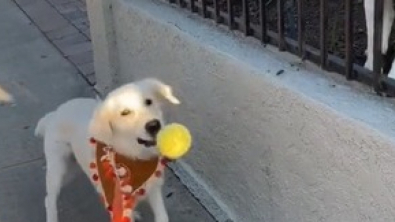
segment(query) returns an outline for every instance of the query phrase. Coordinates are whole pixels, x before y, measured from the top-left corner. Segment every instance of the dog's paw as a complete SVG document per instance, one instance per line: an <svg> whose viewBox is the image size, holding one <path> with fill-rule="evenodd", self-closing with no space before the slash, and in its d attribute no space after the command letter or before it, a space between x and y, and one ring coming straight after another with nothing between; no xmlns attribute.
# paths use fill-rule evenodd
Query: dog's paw
<svg viewBox="0 0 395 222"><path fill-rule="evenodd" d="M142 217L140 212L138 211L134 211L133 216L134 220L137 221L142 221Z"/></svg>

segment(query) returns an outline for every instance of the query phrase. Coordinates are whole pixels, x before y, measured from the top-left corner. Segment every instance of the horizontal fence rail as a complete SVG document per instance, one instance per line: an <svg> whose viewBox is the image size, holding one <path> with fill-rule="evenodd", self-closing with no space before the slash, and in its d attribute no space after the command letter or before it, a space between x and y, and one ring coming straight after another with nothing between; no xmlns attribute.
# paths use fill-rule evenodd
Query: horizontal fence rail
<svg viewBox="0 0 395 222"><path fill-rule="evenodd" d="M354 24L355 0L343 0L344 4L344 17L342 17L344 28L344 58L331 54L328 50L328 21L333 21L328 12L328 2L331 0L316 0L319 4L319 15L318 48L311 45L306 41L306 36L311 35L311 33L306 32L306 18L304 18L304 11L308 6L308 4L304 4L302 0L169 0L169 2L188 9L192 12L213 20L217 23L226 25L232 30L237 30L242 32L247 36L252 36L258 39L264 44L270 44L278 47L280 51L287 51L299 56L303 60L307 59L317 64L323 69L336 72L345 76L347 80L356 80L369 85L380 95L395 96L395 81L382 75L382 56L381 49L382 39L383 9L384 5L382 0L375 0L375 13L374 20L375 28L373 37L374 41L373 50L374 54L373 63L373 71L367 70L360 64L355 63L354 58ZM269 27L268 21L269 15L269 9L270 4L275 9L276 23L275 27ZM255 4L259 15L254 23L251 19L251 4ZM286 23L292 30L296 29L295 38L287 34ZM284 5L294 4L294 9L291 13L289 8ZM296 25L291 27L291 23Z"/></svg>

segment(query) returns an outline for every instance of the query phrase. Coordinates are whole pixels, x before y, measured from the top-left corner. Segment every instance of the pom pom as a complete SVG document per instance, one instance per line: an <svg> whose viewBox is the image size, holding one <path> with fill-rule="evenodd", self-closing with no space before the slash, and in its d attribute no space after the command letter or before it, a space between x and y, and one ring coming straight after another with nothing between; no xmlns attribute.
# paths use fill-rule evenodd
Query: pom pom
<svg viewBox="0 0 395 222"><path fill-rule="evenodd" d="M123 167L121 167L117 169L117 172L120 177L124 177L125 176L127 172L125 168Z"/></svg>
<svg viewBox="0 0 395 222"><path fill-rule="evenodd" d="M128 185L124 185L126 186L121 187L121 191L125 193L131 193L133 189L132 190L132 186Z"/></svg>
<svg viewBox="0 0 395 222"><path fill-rule="evenodd" d="M189 150L191 146L192 142L192 138L190 133L188 129L184 126L180 124L174 123L166 126L158 133L157 140L158 147L161 154L166 157L170 159L177 159L185 155Z"/></svg>

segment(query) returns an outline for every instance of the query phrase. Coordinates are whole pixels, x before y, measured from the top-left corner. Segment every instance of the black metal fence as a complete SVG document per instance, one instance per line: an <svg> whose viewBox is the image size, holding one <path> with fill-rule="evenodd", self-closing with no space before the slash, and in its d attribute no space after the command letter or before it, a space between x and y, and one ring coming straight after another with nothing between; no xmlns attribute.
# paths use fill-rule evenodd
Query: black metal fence
<svg viewBox="0 0 395 222"><path fill-rule="evenodd" d="M218 23L226 25L233 30L238 30L242 32L247 36L252 36L260 40L264 45L269 44L276 45L280 51L288 51L299 56L304 60L307 59L317 64L326 70L336 72L343 75L349 80L356 80L372 86L375 91L380 95L395 95L395 81L386 77L381 74L382 66L382 55L381 51L383 15L383 0L376 0L374 22L375 22L373 72L366 69L359 64L355 63L354 49L353 45L354 35L354 8L357 0L342 0L344 11L343 15L344 45L344 56L339 56L328 52L328 34L327 30L328 26L328 20L332 19L328 14L328 0L314 0L319 11L319 38L318 44L314 46L306 42L305 37L311 33L305 31L306 21L304 17L304 10L307 4L302 0L169 0L169 2L199 14L205 18L211 19ZM269 3L275 4L276 27L269 27L268 18L273 17L268 15L268 7ZM285 20L292 23L296 26L294 35L286 36ZM259 12L254 12L256 22L251 22L251 9L250 4L256 3L255 9ZM286 11L285 4L290 1L294 4L295 8L292 12Z"/></svg>

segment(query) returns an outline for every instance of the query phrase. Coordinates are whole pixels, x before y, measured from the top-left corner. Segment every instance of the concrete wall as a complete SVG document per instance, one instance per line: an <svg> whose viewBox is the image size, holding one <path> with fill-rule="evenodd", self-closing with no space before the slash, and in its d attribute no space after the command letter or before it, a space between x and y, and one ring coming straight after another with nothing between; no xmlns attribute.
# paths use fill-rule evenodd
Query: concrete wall
<svg viewBox="0 0 395 222"><path fill-rule="evenodd" d="M192 130L195 138L194 149L184 162L187 168L209 192L234 221L247 222L314 222L363 221L386 222L395 220L395 153L394 147L395 123L394 105L387 100L375 96L366 88L355 83L347 83L337 76L320 71L310 64L299 64L296 57L278 53L270 47L265 49L253 40L244 40L236 35L161 2L146 0L89 0L88 5L94 43L98 89L113 88L121 83L154 75L172 85L183 103L179 108L170 107L169 118L187 124ZM101 38L104 24L116 30L110 43L116 41L117 61L117 73L106 73L108 64L103 61L103 48L108 50L108 43ZM105 23L95 13L101 2L108 2L113 23ZM284 70L283 74L277 75L279 70ZM220 220L226 220L223 214Z"/></svg>

